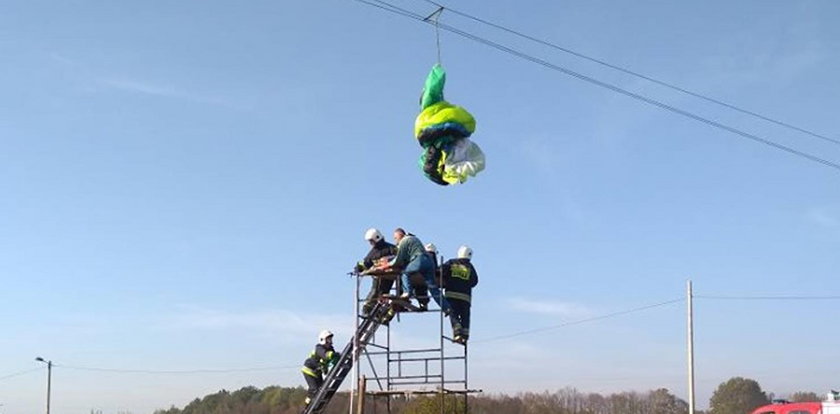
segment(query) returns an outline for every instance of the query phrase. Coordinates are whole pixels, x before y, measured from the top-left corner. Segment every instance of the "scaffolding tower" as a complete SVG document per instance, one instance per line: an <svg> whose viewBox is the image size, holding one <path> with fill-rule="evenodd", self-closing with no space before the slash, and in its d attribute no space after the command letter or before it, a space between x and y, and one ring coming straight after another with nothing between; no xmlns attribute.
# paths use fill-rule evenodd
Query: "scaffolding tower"
<svg viewBox="0 0 840 414"><path fill-rule="evenodd" d="M400 282L396 282L391 294L379 302L388 303L395 313L395 318L367 340L364 346L356 347L350 409L350 413L363 414L367 396L374 402L372 412L376 413L378 402L384 399L386 414L391 414L392 400L396 397L410 398L417 395L439 395L441 414L454 413L456 407L447 405L447 395L457 395L463 398L464 413L469 412L469 394L482 391L469 388L468 345L455 342L446 334L449 330L445 314L438 308L421 309L398 297ZM392 331L400 331L403 319L428 319L433 317L437 318L437 336L426 345L402 348L393 338ZM356 327L363 326L369 318L359 311L360 305L366 300L361 294L361 275L356 275L355 303ZM381 275L375 277L396 277L393 275ZM354 397L359 400L353 405Z"/></svg>
<svg viewBox="0 0 840 414"><path fill-rule="evenodd" d="M366 397L374 399L373 412L377 409L377 400L384 399L387 413L391 414L392 398L434 394L440 395L440 414L455 412L456 406L447 407L446 395L458 395L463 397L464 413L468 412L469 394L482 391L468 388L468 346L464 343L457 343L445 334L445 316L440 309L423 310L395 294L390 294L379 297L366 315L359 312L359 304L365 301L360 295L361 275L356 273L355 303L355 334L344 349L334 367L325 375L322 385L304 408L301 414L322 414L348 374L353 373L352 390L350 394L350 413L364 414ZM436 346L417 348L400 349L392 343L391 329L399 324L402 314L419 317L434 315L438 318L439 335L435 338ZM371 377L361 376L360 358L365 358ZM377 336L377 332L382 325L386 327L383 335ZM381 275L375 277L394 277L394 275ZM368 392L369 384L374 388Z"/></svg>

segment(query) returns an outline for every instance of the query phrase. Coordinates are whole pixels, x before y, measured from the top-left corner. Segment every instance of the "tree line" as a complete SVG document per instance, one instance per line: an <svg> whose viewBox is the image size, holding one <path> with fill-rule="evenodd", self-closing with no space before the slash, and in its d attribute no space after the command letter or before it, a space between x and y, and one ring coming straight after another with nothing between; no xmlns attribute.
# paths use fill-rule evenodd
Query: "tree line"
<svg viewBox="0 0 840 414"><path fill-rule="evenodd" d="M512 395L500 394L485 395L479 394L469 396L469 413L474 414L688 414L688 403L664 388L643 392L623 392L604 395L597 393L581 392L573 388L566 388L551 392L529 392ZM272 386L261 389L250 386L234 391L223 390L194 400L182 408L173 407L157 411L153 414L299 414L307 391L301 387L282 387ZM765 392L755 380L739 377L734 377L720 384L710 399L708 412L696 411L697 414L748 414L756 407L770 403L774 396ZM443 400L438 396L391 397L390 401L367 397L365 414L388 413L388 403L393 414L440 414L442 402L447 414L462 414L466 412L463 396L449 395ZM348 412L349 396L346 392L336 393L324 414L343 414ZM787 397L792 401L820 401L820 397L814 392L796 392Z"/></svg>

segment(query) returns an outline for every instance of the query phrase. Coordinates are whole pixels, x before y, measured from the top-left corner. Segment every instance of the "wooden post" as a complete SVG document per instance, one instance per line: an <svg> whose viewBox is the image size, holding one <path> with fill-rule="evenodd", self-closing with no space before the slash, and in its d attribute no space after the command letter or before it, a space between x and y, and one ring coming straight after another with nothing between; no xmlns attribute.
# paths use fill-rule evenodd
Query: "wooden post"
<svg viewBox="0 0 840 414"><path fill-rule="evenodd" d="M694 345L693 312L693 292L691 280L687 280L687 291L686 295L687 299L687 315L688 319L687 324L687 335L688 373L688 394L689 414L695 414L695 386L694 363Z"/></svg>
<svg viewBox="0 0 840 414"><path fill-rule="evenodd" d="M359 379L358 388L357 386L358 391L357 400L357 414L363 414L365 409L366 382L366 376L362 375Z"/></svg>

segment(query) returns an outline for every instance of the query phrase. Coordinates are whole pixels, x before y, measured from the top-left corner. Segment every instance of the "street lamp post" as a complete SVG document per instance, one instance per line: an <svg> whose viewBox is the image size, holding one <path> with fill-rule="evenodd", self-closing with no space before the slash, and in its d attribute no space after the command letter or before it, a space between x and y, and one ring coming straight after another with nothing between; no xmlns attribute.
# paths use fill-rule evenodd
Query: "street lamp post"
<svg viewBox="0 0 840 414"><path fill-rule="evenodd" d="M41 357L38 357L34 360L41 362L46 363L48 368L47 389L47 399L46 414L50 414L50 405L51 383L51 370L53 364L51 360L45 360Z"/></svg>

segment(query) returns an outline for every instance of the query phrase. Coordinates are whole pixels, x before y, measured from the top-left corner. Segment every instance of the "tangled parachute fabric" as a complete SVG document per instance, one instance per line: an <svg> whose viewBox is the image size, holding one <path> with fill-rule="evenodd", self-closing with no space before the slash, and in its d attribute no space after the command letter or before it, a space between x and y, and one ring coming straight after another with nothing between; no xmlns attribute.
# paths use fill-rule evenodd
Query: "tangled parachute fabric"
<svg viewBox="0 0 840 414"><path fill-rule="evenodd" d="M452 104L444 100L443 93L446 77L446 73L440 65L436 63L427 77L421 100L421 112L415 120L415 136L424 151L418 162L426 177L437 184L444 185L463 183L471 176L475 176L485 168L485 157L479 146L469 139L476 127L476 122L472 115L463 108Z"/></svg>

